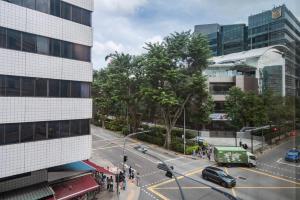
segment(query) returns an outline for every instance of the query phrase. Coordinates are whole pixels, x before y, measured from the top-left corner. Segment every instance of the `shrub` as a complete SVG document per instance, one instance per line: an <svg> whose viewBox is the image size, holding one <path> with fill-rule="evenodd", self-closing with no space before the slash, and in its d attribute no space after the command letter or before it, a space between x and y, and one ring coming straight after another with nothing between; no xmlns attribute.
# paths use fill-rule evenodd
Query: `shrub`
<svg viewBox="0 0 300 200"><path fill-rule="evenodd" d="M196 151L197 150L199 146L197 145L193 145L195 146L187 146L186 150L186 154L191 155L193 152L194 149Z"/></svg>

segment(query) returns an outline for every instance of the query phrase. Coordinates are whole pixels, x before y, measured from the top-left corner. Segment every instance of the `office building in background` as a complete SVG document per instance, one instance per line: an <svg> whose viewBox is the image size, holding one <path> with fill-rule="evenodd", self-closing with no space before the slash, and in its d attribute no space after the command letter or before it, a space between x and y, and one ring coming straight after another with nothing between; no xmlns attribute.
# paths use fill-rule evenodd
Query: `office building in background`
<svg viewBox="0 0 300 200"><path fill-rule="evenodd" d="M219 24L199 25L195 25L195 33L201 33L208 36L209 41L213 56L219 56L259 48L276 45L285 45L288 49L282 53L284 53L285 61L285 68L284 73L286 85L285 94L288 96L300 96L300 22L286 6L282 5L261 13L249 16L248 19L248 27L244 24L220 25ZM212 37L213 34L216 37Z"/></svg>

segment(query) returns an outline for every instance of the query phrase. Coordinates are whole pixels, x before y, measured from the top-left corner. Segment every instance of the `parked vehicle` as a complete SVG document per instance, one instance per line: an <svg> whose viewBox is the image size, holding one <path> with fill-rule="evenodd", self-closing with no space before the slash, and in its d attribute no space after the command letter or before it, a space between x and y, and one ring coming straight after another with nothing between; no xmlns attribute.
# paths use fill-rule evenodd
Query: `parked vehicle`
<svg viewBox="0 0 300 200"><path fill-rule="evenodd" d="M221 169L214 167L206 167L202 172L202 178L206 180L208 180L214 182L223 186L223 187L230 188L234 187L236 184L236 179L233 177L229 175Z"/></svg>
<svg viewBox="0 0 300 200"><path fill-rule="evenodd" d="M251 153L240 147L215 147L214 150L214 158L216 162L220 165L237 164L242 164L252 167L256 166L256 157Z"/></svg>
<svg viewBox="0 0 300 200"><path fill-rule="evenodd" d="M285 160L291 162L299 162L300 160L300 150L298 149L291 149L289 150L288 150L285 156Z"/></svg>
<svg viewBox="0 0 300 200"><path fill-rule="evenodd" d="M141 153L146 153L148 149L146 146L142 145L138 145L133 148L136 149L138 151L143 152Z"/></svg>

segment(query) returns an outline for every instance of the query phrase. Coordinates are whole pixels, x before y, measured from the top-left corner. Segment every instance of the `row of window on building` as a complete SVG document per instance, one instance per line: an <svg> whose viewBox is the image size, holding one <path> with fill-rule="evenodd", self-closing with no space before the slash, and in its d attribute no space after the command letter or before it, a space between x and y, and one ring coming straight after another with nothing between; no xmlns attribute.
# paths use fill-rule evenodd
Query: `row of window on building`
<svg viewBox="0 0 300 200"><path fill-rule="evenodd" d="M0 96L27 97L59 97L68 98L66 97L75 98L90 98L91 90L89 82L83 82L64 80L49 79L26 77L12 76L4 75L0 75Z"/></svg>
<svg viewBox="0 0 300 200"><path fill-rule="evenodd" d="M5 48L22 51L31 53L35 53L53 56L66 58L89 62L91 61L91 47L64 41L50 38L33 34L27 33L5 28L0 26L0 48Z"/></svg>
<svg viewBox="0 0 300 200"><path fill-rule="evenodd" d="M43 122L22 123L6 124L0 124L0 145L14 144L19 143L29 142L43 140L62 138L86 135L90 135L90 128L89 119L80 119L76 120L55 121Z"/></svg>
<svg viewBox="0 0 300 200"><path fill-rule="evenodd" d="M49 14L68 20L70 20L77 23L89 26L91 26L91 11L78 7L62 1L60 0L2 0L4 1L12 3L21 6L31 9L39 11L44 13Z"/></svg>

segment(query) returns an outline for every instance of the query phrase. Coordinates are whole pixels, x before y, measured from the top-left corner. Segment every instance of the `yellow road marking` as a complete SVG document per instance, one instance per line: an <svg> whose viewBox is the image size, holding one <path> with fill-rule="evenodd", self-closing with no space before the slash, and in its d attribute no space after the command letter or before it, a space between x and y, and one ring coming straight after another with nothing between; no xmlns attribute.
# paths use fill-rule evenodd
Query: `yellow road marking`
<svg viewBox="0 0 300 200"><path fill-rule="evenodd" d="M232 193L234 197L237 197L236 194L235 190L233 189L235 188L231 188ZM229 174L227 168L225 166L225 171L228 175Z"/></svg>
<svg viewBox="0 0 300 200"><path fill-rule="evenodd" d="M152 188L151 187L147 189L159 197L164 200L169 200L169 199L160 193L156 191ZM177 189L178 189L178 188L177 187Z"/></svg>
<svg viewBox="0 0 300 200"><path fill-rule="evenodd" d="M250 186L238 186L240 187L235 187L235 189L300 189L300 187L283 187L285 186L279 187L272 187L274 186L268 187L264 187L252 186L254 187ZM193 187L182 187L182 189L209 189L212 187L200 186L197 186ZM156 187L155 190L178 190L178 187L167 187L159 188L161 187ZM219 189L225 188L223 187L215 187Z"/></svg>
<svg viewBox="0 0 300 200"><path fill-rule="evenodd" d="M174 178L154 185L153 185L148 188L154 188L159 186L164 185L168 183L176 181L175 180ZM189 176L202 171L203 169L204 168L199 168L197 169L191 170L191 171L185 174L185 176ZM176 178L179 180L181 179L184 178L184 176L180 176Z"/></svg>
<svg viewBox="0 0 300 200"><path fill-rule="evenodd" d="M291 183L298 185L300 185L300 183L298 182L292 181L281 177L275 176L270 174L255 170L246 168L240 168L247 171L250 171L255 173L260 174L271 177L276 179L285 181Z"/></svg>
<svg viewBox="0 0 300 200"><path fill-rule="evenodd" d="M165 181L161 183L156 184L149 187L147 189L159 197L164 200L169 200L169 199L160 193L156 191L155 192L156 187L172 182L176 181L175 180L174 177L173 179ZM202 171L203 169L201 168L196 169L192 170L186 174L185 175L185 176L189 176ZM179 179L177 180L184 178L184 176L180 176L176 178ZM178 190L178 187L177 188Z"/></svg>

